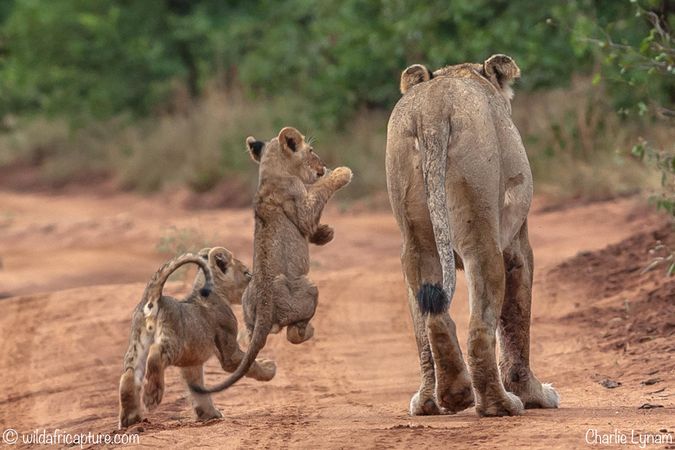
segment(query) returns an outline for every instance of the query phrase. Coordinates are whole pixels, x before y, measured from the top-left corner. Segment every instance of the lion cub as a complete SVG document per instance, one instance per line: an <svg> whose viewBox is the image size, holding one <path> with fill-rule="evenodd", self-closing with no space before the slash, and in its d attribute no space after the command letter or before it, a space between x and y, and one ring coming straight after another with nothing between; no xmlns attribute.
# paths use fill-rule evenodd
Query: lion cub
<svg viewBox="0 0 675 450"><path fill-rule="evenodd" d="M237 370L224 382L211 389L195 384L189 386L194 392L211 393L226 389L246 374L258 353L265 345L268 334L287 327L287 338L291 343L300 344L313 336L313 327L309 322L315 313L318 297L318 289L307 277L309 270L309 242L322 246L333 239L333 228L319 223L324 206L334 193L352 180L350 168L340 167L328 173L324 164L301 133L293 127L283 128L277 137L268 142L259 141L251 136L245 140L253 160L259 163L259 183L254 202L255 219L253 277L242 298L244 317L251 340L248 350Z"/></svg>
<svg viewBox="0 0 675 450"><path fill-rule="evenodd" d="M244 355L237 342L237 321L229 303L238 303L251 278L248 268L223 247L201 250L199 255L184 254L169 261L157 271L145 289L142 299L133 314L129 346L124 359L123 373L120 380L119 395L120 401L119 428L126 427L141 421L140 397L143 390L143 402L148 409L156 407L161 401L164 390L164 370L169 366L179 366L186 384L203 383L203 365L213 354L217 356L223 369L232 373L240 364ZM197 264L201 269L196 278L192 292L182 302L162 294L163 286L171 274L181 266L189 263ZM222 417L221 413L215 408L210 397L192 395L191 399L198 421ZM276 370L275 362L267 360L260 360L252 363L246 375L261 381L269 381L274 377ZM142 390L141 385L144 378L145 382Z"/></svg>

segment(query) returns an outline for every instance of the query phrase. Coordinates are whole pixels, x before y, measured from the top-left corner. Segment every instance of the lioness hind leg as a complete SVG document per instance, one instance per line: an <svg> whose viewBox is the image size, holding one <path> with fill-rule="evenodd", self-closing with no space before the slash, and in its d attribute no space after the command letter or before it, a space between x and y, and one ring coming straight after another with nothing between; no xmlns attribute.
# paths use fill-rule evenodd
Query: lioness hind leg
<svg viewBox="0 0 675 450"><path fill-rule="evenodd" d="M465 266L469 288L469 296L471 309L468 348L468 358L473 386L477 395L476 412L482 416L493 416L516 415L522 412L523 404L517 396L505 390L499 375L495 353L497 321L504 295L504 269L502 255L496 240L487 237L497 235L489 230L481 230L477 226L463 242L466 247L460 252Z"/></svg>
<svg viewBox="0 0 675 450"><path fill-rule="evenodd" d="M505 388L519 397L527 408L557 408L559 404L559 396L555 389L549 384L543 384L535 377L530 368L529 361L530 335L530 322L533 270L533 256L528 237L526 222L504 253L504 259L506 279L505 297L501 312L499 331L501 353L500 364L500 371Z"/></svg>
<svg viewBox="0 0 675 450"><path fill-rule="evenodd" d="M455 326L446 310L430 312L420 310L420 298L432 294L437 289L442 296L442 290L436 285L442 278L440 265L437 257L429 251L420 251L416 238L408 237L405 242L402 258L408 289L409 304L414 326L420 360L422 378L420 388L410 401L410 413L414 415L439 414L443 412L456 413L473 405L474 399L471 383L457 340Z"/></svg>
<svg viewBox="0 0 675 450"><path fill-rule="evenodd" d="M470 376L466 368L458 342L456 334L456 326L446 311L445 313L427 316L427 329L435 366L436 382L436 398L440 406L452 413L456 413L474 405L475 400Z"/></svg>
<svg viewBox="0 0 675 450"><path fill-rule="evenodd" d="M207 394L204 395L196 394L190 391L189 393L194 411L198 420L203 421L223 417L219 410L214 407L211 396ZM181 374L187 385L194 385L203 386L204 384L203 373L203 365L196 365L198 366L185 367L181 368Z"/></svg>

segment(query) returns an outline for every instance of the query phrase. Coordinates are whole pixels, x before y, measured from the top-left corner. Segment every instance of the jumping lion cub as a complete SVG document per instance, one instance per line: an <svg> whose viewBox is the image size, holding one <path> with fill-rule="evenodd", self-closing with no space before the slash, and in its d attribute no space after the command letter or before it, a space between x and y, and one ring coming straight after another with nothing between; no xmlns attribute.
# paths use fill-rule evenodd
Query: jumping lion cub
<svg viewBox="0 0 675 450"><path fill-rule="evenodd" d="M352 173L349 168L341 167L327 173L325 166L301 133L294 128L288 127L282 129L277 137L268 142L259 141L251 136L245 140L253 160L260 163L258 189L254 200L255 220L253 278L242 299L244 317L251 340L248 350L237 370L225 381L213 388L207 389L196 383L189 386L194 392L211 393L224 390L240 379L248 370L258 353L265 345L268 334L287 327L287 338L291 343L300 344L313 336L313 328L309 321L314 315L318 298L318 289L307 277L309 270L309 242L322 245L332 241L333 229L318 222L324 207L333 194L351 181Z"/></svg>
<svg viewBox="0 0 675 450"><path fill-rule="evenodd" d="M244 355L237 342L237 321L229 303L238 303L251 278L248 268L223 247L201 250L199 255L184 254L169 261L157 271L145 289L142 299L133 314L129 346L124 359L124 366L119 388L120 402L119 427L127 427L141 421L141 385L145 377L143 389L143 402L148 409L156 407L161 401L164 389L164 370L169 366L179 366L187 384L203 383L203 364L215 353L223 369L232 373L240 364ZM171 274L181 266L189 263L197 264L201 270L196 278L192 292L182 302L162 294L163 286ZM209 396L192 396L192 402L198 421L222 417L221 413L215 408ZM267 360L260 360L252 363L246 375L261 381L269 381L274 377L276 370L275 362Z"/></svg>

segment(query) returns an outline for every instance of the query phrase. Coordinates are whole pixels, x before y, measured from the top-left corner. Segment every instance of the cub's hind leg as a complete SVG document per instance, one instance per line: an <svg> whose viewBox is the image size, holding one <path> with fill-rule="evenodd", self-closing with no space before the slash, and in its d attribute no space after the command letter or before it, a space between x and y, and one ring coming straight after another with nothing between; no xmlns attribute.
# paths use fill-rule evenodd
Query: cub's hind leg
<svg viewBox="0 0 675 450"><path fill-rule="evenodd" d="M170 356L170 349L164 344L153 343L150 347L146 367L145 383L143 389L143 402L148 409L153 409L161 403L164 391L164 371L171 364L172 360Z"/></svg>
<svg viewBox="0 0 675 450"><path fill-rule="evenodd" d="M204 395L196 394L190 391L191 402L198 421L206 421L212 419L223 417L219 410L214 407L211 396L207 394ZM187 385L196 385L203 386L204 381L202 365L197 365L195 366L185 367L181 368L181 374Z"/></svg>
<svg viewBox="0 0 675 450"><path fill-rule="evenodd" d="M123 373L120 379L119 388L119 401L120 405L119 414L119 428L125 428L142 421L142 410L140 402L141 387L141 383L136 380L134 369L128 368Z"/></svg>
<svg viewBox="0 0 675 450"><path fill-rule="evenodd" d="M315 313L318 302L318 289L314 283L309 280L306 276L301 276L287 283L290 299L289 312L287 320L287 340L294 344L299 344L308 340L314 335L314 327L309 323Z"/></svg>
<svg viewBox="0 0 675 450"><path fill-rule="evenodd" d="M227 333L223 333L216 337L217 341L217 356L222 368L227 372L232 373L238 368L245 354L239 346L235 338L234 334ZM246 374L246 377L252 378L261 381L270 381L276 375L276 365L274 361L262 358L257 358L253 363Z"/></svg>
<svg viewBox="0 0 675 450"><path fill-rule="evenodd" d="M132 329L130 343L124 358L124 370L120 378L119 387L119 428L124 428L140 422L142 418L141 393L143 378L145 373L146 363L150 341L152 337L147 333L142 325L142 321L135 317L132 321Z"/></svg>
<svg viewBox="0 0 675 450"><path fill-rule="evenodd" d="M501 354L499 366L505 388L519 397L527 408L557 408L559 404L559 395L550 384L542 384L531 371L529 358L530 342L530 319L533 273L533 254L528 240L527 223L525 223L510 245L504 251L504 260L506 279L505 295L500 317L499 332Z"/></svg>

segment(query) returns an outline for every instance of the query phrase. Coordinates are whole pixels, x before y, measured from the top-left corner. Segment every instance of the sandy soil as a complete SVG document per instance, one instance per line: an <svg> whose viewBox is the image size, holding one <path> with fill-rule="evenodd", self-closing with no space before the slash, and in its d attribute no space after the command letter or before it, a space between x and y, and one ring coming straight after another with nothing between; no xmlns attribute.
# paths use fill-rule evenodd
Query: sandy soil
<svg viewBox="0 0 675 450"><path fill-rule="evenodd" d="M646 248L664 232L657 219L630 199L552 210L538 201L529 220L537 272L532 325L532 365L539 378L556 385L563 401L559 410L529 410L519 417L478 419L473 408L453 416L408 417L407 405L419 382L418 363L399 262L400 236L389 212L344 213L332 208L323 218L337 229L333 244L312 250L312 277L320 288L320 304L315 319L316 337L302 346L289 345L282 334L271 337L262 355L278 361L277 377L268 383L245 380L214 399L226 418L205 424L194 422L177 370L169 370L164 402L137 431L142 446L173 448L198 446L218 448L423 448L436 445L445 448L576 448L586 446L587 430L597 429L599 434L625 434L631 441L631 431L672 436L675 429L675 283L657 272L639 273L647 260ZM225 245L248 263L251 259L252 213L247 210L188 210L164 198L142 198L126 194L62 196L0 192L0 298L0 420L0 427L27 433L40 429L113 434L117 424L117 384L127 340L130 312L139 300L145 282L165 258L156 246L198 245L203 241ZM466 340L468 306L462 274L452 308L462 343ZM225 376L213 360L207 365L207 383L214 383ZM176 280L166 290L178 294L186 285ZM610 390L599 383L607 379L621 384ZM675 448L671 443L652 448ZM640 410L644 403L658 407Z"/></svg>

